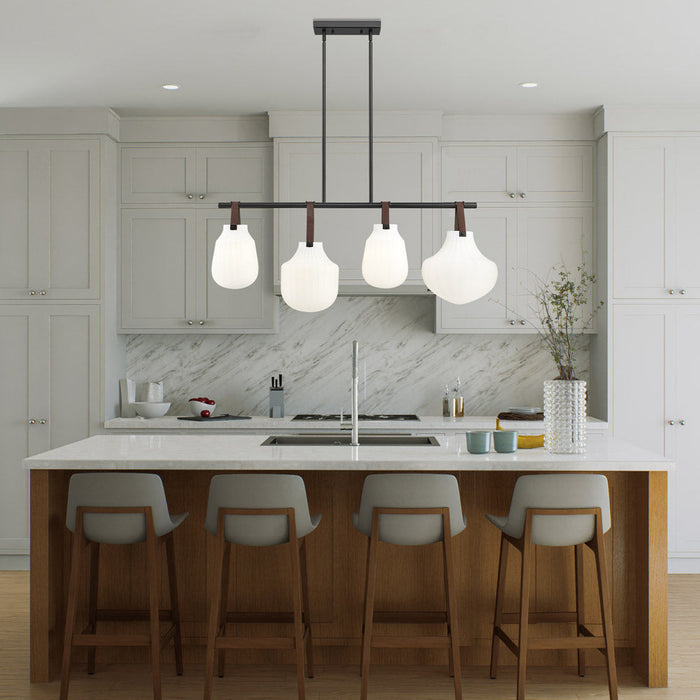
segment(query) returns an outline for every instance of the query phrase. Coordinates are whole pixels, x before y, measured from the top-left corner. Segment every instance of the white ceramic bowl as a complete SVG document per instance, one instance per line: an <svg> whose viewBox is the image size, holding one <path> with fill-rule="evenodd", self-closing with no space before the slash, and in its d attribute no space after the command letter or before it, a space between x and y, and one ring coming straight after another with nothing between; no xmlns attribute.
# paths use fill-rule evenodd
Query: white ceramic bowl
<svg viewBox="0 0 700 700"><path fill-rule="evenodd" d="M168 411L171 405L171 402L134 402L132 404L137 414L145 418L155 418L164 416Z"/></svg>
<svg viewBox="0 0 700 700"><path fill-rule="evenodd" d="M189 406L191 411L193 415L198 417L201 416L201 411L206 410L210 411L210 415L213 415L216 407L216 403L212 404L207 404L203 402L192 400L194 401L189 401Z"/></svg>

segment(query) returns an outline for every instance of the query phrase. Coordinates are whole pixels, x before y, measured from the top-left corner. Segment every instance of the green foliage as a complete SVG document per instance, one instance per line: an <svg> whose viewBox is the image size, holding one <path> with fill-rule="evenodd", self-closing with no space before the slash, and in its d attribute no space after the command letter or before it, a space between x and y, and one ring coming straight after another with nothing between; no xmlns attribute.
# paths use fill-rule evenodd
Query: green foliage
<svg viewBox="0 0 700 700"><path fill-rule="evenodd" d="M539 280L536 290L533 294L540 323L539 334L557 366L559 373L559 379L573 379L576 375L576 353L580 348L580 329L590 327L594 315L603 305L602 300L585 319L583 318L591 289L596 281L595 275L588 273L584 265L580 264L573 273L562 265L553 268L551 278L547 281Z"/></svg>

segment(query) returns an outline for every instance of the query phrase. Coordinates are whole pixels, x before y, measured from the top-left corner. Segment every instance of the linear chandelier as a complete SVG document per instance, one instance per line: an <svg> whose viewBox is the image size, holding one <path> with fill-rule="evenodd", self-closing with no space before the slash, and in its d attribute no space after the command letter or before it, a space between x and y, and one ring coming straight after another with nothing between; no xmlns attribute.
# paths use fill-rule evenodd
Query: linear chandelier
<svg viewBox="0 0 700 700"><path fill-rule="evenodd" d="M331 20L313 20L314 34L322 36L322 189L320 202L219 202L219 209L231 208L230 224L225 226L215 244L211 270L212 277L218 285L231 289L240 289L251 285L256 280L259 268L255 243L247 228L240 220L240 210L245 208L268 209L306 209L306 240L300 242L292 258L281 265L280 282L282 297L291 308L306 312L317 312L330 307L338 296L340 267L328 258L321 242L314 240L314 209L381 209L381 223L375 225L365 244L362 262L362 275L367 283L377 288L386 289L398 287L407 279L408 263L405 243L396 225L390 223L390 209L455 209L454 230L448 231L441 249L422 263L421 273L426 286L439 297L454 304L464 304L482 297L494 287L498 273L496 264L484 256L477 248L473 232L466 230L465 210L478 207L475 202L374 202L373 188L373 37L380 34L381 21L377 19L351 20L335 19ZM326 40L328 35L366 35L368 39L369 90L368 113L369 178L367 202L326 202L327 131L326 84Z"/></svg>

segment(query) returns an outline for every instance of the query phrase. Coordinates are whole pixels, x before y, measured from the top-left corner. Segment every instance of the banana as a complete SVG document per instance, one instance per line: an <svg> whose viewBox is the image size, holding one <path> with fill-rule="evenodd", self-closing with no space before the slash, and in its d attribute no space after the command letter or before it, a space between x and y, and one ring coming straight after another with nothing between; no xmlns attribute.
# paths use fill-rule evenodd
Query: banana
<svg viewBox="0 0 700 700"><path fill-rule="evenodd" d="M539 435L518 435L518 449L529 449L543 447L544 443L544 434ZM498 418L496 421L496 429L499 430L504 430L503 429Z"/></svg>

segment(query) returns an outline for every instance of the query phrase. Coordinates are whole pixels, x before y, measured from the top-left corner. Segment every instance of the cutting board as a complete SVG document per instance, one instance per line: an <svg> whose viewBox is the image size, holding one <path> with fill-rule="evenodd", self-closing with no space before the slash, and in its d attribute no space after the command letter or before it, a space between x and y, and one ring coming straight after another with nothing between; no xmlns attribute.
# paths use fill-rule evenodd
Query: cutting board
<svg viewBox="0 0 700 700"><path fill-rule="evenodd" d="M234 420L240 420L251 419L251 416L239 416L227 414L221 415L208 417L196 416L178 417L179 420L185 420L203 422L219 421Z"/></svg>

